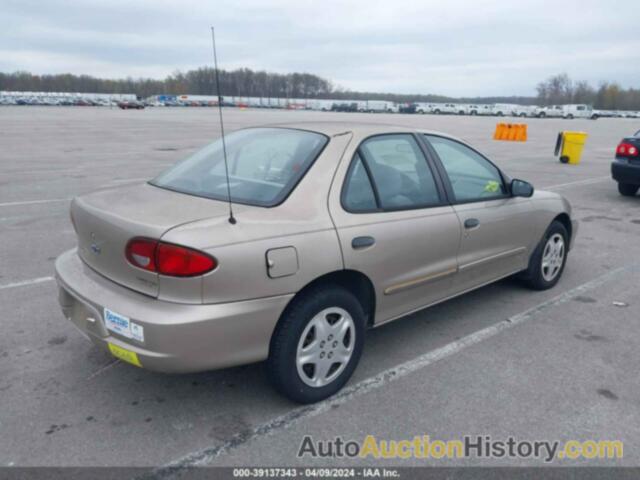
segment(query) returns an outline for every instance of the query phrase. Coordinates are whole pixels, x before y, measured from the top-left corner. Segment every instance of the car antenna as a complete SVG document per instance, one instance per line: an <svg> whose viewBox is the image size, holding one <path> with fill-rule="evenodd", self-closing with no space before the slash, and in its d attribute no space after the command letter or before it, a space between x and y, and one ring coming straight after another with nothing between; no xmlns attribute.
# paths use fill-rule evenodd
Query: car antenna
<svg viewBox="0 0 640 480"><path fill-rule="evenodd" d="M215 70L216 90L216 94L218 98L218 105L222 144L227 188L227 193L229 209L229 216L228 220L230 224L236 224L237 222L233 214L230 181L226 145L222 109L222 98L220 91L219 71L218 67L216 49L214 26L211 27L214 64Z"/></svg>

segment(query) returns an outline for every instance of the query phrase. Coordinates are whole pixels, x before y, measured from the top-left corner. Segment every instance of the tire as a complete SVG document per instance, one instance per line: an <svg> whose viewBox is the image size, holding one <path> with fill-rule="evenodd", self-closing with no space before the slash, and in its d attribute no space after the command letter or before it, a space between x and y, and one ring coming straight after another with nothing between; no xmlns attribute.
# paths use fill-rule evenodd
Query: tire
<svg viewBox="0 0 640 480"><path fill-rule="evenodd" d="M569 114L567 117L568 119L573 120L574 118L573 114Z"/></svg>
<svg viewBox="0 0 640 480"><path fill-rule="evenodd" d="M569 157L567 156L561 156L560 158L560 162L564 164L567 164L569 161Z"/></svg>
<svg viewBox="0 0 640 480"><path fill-rule="evenodd" d="M565 268L568 251L569 241L569 235L564 225L560 222L556 220L551 223L541 241L534 251L530 259L528 268L523 272L522 277L525 282L531 289L538 290L546 290L551 288L557 284ZM551 251L554 247L551 245L561 245L562 250L557 250L558 256ZM544 261L547 265L543 266Z"/></svg>
<svg viewBox="0 0 640 480"><path fill-rule="evenodd" d="M350 378L358 363L363 350L365 326L365 316L362 306L355 296L345 289L331 285L314 288L296 297L284 312L271 339L269 357L267 361L268 375L275 389L283 395L296 402L306 404L320 401L338 392ZM309 349L310 362L303 364L297 360L305 354L304 350ZM327 360L335 354L335 361L342 355L345 361L331 363ZM339 324L347 329L343 334L333 330ZM318 370L325 371L327 375L318 375Z"/></svg>
<svg viewBox="0 0 640 480"><path fill-rule="evenodd" d="M543 112L541 112L538 114L538 118L545 118L546 116L547 115Z"/></svg>
<svg viewBox="0 0 640 480"><path fill-rule="evenodd" d="M439 115L441 112L439 109L435 109L437 110L434 110L434 113Z"/></svg>
<svg viewBox="0 0 640 480"><path fill-rule="evenodd" d="M626 183L623 183L619 182L618 185L618 190L621 195L626 196L635 196L640 186Z"/></svg>

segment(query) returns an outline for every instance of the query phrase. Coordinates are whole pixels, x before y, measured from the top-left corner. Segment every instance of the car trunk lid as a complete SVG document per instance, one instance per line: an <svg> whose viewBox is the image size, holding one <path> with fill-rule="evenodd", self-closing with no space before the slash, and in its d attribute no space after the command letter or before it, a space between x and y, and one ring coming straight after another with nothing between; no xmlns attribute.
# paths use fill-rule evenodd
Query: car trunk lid
<svg viewBox="0 0 640 480"><path fill-rule="evenodd" d="M179 193L145 184L104 190L75 198L71 206L71 213L78 240L78 251L82 260L95 271L114 282L149 296L157 297L159 293L159 277L157 273L141 269L130 264L125 256L126 245L133 237L146 237L160 240L164 234L175 227L200 220L221 216L228 214L228 205L223 202Z"/></svg>

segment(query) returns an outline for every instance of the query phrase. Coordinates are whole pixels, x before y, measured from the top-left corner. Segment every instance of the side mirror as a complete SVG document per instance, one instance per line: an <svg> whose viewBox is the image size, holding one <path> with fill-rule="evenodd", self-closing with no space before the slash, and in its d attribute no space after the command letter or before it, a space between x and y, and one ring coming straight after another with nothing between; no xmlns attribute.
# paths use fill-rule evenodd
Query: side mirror
<svg viewBox="0 0 640 480"><path fill-rule="evenodd" d="M527 198L532 196L534 192L534 188L532 184L523 180L513 179L511 182L510 187L511 195L515 197L525 197Z"/></svg>

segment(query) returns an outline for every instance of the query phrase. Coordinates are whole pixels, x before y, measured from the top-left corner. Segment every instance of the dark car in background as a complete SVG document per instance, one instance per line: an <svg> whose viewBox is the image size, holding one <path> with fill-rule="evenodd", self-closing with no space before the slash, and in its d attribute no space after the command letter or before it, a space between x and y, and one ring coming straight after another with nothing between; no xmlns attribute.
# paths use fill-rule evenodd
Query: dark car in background
<svg viewBox="0 0 640 480"><path fill-rule="evenodd" d="M405 113L412 114L416 113L417 109L417 105L414 103L403 103L405 104L400 104L398 108L399 113Z"/></svg>
<svg viewBox="0 0 640 480"><path fill-rule="evenodd" d="M127 101L122 101L118 103L118 107L124 110L129 109L144 109L145 105L141 102L136 100L125 100Z"/></svg>
<svg viewBox="0 0 640 480"><path fill-rule="evenodd" d="M332 111L341 112L357 112L358 110L358 104L355 102L345 102L343 103L334 103L331 109Z"/></svg>
<svg viewBox="0 0 640 480"><path fill-rule="evenodd" d="M616 149L615 159L611 166L612 176L614 180L618 182L618 189L621 195L628 196L635 196L640 188L640 129L633 136L624 138L619 144Z"/></svg>

